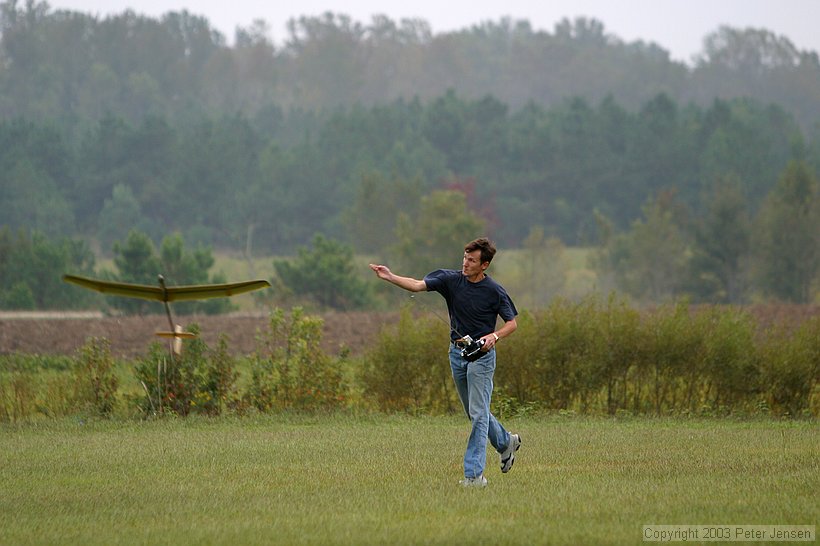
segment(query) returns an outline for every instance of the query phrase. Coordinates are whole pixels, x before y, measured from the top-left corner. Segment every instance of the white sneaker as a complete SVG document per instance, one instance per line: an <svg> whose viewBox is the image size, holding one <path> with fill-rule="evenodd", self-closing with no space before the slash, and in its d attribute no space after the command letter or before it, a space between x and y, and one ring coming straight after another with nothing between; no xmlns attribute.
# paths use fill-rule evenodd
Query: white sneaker
<svg viewBox="0 0 820 546"><path fill-rule="evenodd" d="M501 470L503 474L509 472L512 467L515 460L515 455L521 444L520 436L517 434L510 434L509 444L503 453L501 453Z"/></svg>
<svg viewBox="0 0 820 546"><path fill-rule="evenodd" d="M474 478L466 478L462 479L459 483L464 487L487 487L488 481L483 474L479 476Z"/></svg>

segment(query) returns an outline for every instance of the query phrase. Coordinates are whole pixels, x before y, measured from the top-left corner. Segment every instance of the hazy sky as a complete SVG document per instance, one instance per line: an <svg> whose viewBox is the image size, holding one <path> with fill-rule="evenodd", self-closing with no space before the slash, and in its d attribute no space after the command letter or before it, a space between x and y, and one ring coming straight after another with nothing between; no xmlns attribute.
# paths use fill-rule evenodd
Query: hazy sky
<svg viewBox="0 0 820 546"><path fill-rule="evenodd" d="M69 9L101 16L120 13L129 7L138 13L155 17L170 11L186 9L191 13L204 16L232 42L236 26L247 26L255 19L264 19L270 24L272 40L280 44L286 37L285 25L288 19L304 15L318 15L330 11L351 16L356 22L369 23L373 14L384 14L394 20L405 18L420 18L428 21L435 33L465 28L484 21L497 21L504 16L529 20L535 29L553 31L555 23L566 17L572 19L579 16L593 17L603 22L606 30L626 41L642 40L656 43L670 52L675 60L688 61L701 50L703 37L723 24L743 28L750 27L763 28L788 37L798 49L820 51L820 0L512 0L498 1L470 0L301 0L294 2L251 0L52 0L48 3L55 9Z"/></svg>

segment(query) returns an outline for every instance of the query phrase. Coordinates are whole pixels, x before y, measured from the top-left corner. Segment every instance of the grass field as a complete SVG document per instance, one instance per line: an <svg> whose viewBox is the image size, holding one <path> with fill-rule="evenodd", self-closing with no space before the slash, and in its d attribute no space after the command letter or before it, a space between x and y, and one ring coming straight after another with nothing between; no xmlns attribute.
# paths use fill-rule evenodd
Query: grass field
<svg viewBox="0 0 820 546"><path fill-rule="evenodd" d="M619 419L567 417L518 418L506 424L522 436L523 444L513 471L502 476L495 453L488 455L487 489L465 489L459 486L462 453L468 430L466 420L459 417L339 416L277 416L146 421L52 421L0 427L0 544L634 544L640 542L642 524L818 524L820 429L815 422Z"/></svg>

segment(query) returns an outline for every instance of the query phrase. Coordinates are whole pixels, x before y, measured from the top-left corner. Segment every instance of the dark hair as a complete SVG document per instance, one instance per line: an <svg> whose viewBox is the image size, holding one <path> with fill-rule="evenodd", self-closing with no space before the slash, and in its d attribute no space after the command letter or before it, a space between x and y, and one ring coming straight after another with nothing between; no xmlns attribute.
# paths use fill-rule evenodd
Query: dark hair
<svg viewBox="0 0 820 546"><path fill-rule="evenodd" d="M480 257L481 263L490 263L496 253L496 249L493 243L486 237L478 238L472 241L465 246L464 250L469 253L477 250L481 251Z"/></svg>

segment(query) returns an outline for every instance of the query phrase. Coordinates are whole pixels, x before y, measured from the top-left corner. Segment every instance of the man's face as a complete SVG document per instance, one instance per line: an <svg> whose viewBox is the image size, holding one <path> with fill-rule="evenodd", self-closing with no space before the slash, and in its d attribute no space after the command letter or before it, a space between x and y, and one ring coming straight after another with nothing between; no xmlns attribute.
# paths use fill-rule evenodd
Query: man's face
<svg viewBox="0 0 820 546"><path fill-rule="evenodd" d="M462 273L466 276L472 278L479 276L485 268L485 264L481 263L481 250L474 250L473 252L464 252L462 267Z"/></svg>

